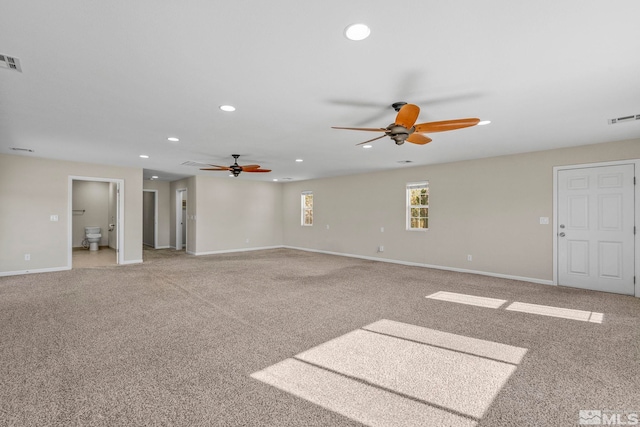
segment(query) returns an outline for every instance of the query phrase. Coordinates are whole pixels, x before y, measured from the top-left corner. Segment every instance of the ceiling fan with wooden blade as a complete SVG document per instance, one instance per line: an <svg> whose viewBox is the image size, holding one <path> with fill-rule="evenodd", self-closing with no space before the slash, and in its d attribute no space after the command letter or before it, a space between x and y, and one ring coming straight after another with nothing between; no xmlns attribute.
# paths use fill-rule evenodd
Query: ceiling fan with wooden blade
<svg viewBox="0 0 640 427"><path fill-rule="evenodd" d="M234 164L229 166L222 166L209 164L210 168L202 168L199 170L214 171L228 171L232 173L234 177L238 177L241 172L254 173L261 173L272 172L268 169L261 169L259 165L255 164L251 165L238 165L237 161L240 156L239 154L232 154L232 156L235 160Z"/></svg>
<svg viewBox="0 0 640 427"><path fill-rule="evenodd" d="M369 140L356 145L365 144L382 138L388 135L397 145L401 145L406 141L419 145L423 145L432 141L432 139L422 134L454 130L477 125L481 120L477 118L468 118L415 124L419 115L420 109L417 105L398 102L392 105L398 113L394 122L385 128L332 127L335 129L340 129L379 132L384 132L384 135Z"/></svg>

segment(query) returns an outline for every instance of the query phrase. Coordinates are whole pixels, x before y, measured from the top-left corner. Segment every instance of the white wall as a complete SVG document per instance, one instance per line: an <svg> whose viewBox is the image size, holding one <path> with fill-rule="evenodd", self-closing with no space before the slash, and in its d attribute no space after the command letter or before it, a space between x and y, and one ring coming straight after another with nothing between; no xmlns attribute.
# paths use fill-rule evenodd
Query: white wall
<svg viewBox="0 0 640 427"><path fill-rule="evenodd" d="M276 183L251 181L240 178L201 176L195 176L195 205L190 204L194 196L190 191L188 202L189 216L196 215L197 221L189 221L197 223L196 241L193 251L197 254L202 254L223 251L252 249L279 246L283 245L282 222L282 186Z"/></svg>
<svg viewBox="0 0 640 427"><path fill-rule="evenodd" d="M93 177L123 180L125 184L124 195L124 263L142 262L142 231L141 227L142 207L142 169L109 166L94 164L44 159L23 155L8 155L0 154L0 275L24 272L55 270L68 268L69 231L69 176ZM50 221L50 215L58 215L58 221ZM31 254L31 261L24 260L25 254Z"/></svg>
<svg viewBox="0 0 640 427"><path fill-rule="evenodd" d="M539 217L552 218L553 166L640 158L640 139L615 143L601 144L444 164L404 168L382 172L284 184L283 204L284 208L284 242L287 246L457 269L463 269L548 282L552 281L552 260L553 224L540 225ZM430 188L429 231L406 231L405 226L405 187L408 182L428 180ZM314 191L314 227L300 226L300 193L306 190ZM384 253L376 252L380 245L384 245ZM473 262L467 261L467 255L472 255Z"/></svg>

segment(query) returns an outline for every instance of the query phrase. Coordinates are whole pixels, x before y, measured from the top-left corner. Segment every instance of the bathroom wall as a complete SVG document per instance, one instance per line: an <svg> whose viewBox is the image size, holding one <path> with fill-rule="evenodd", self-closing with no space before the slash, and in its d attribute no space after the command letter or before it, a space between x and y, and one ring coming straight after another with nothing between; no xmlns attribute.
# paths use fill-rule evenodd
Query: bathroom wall
<svg viewBox="0 0 640 427"><path fill-rule="evenodd" d="M88 226L96 226L100 227L102 236L99 246L107 246L109 234L108 232L109 216L109 183L102 182L74 180L72 186L73 197L72 202L73 215L72 218L72 247L81 247L85 234L84 228Z"/></svg>

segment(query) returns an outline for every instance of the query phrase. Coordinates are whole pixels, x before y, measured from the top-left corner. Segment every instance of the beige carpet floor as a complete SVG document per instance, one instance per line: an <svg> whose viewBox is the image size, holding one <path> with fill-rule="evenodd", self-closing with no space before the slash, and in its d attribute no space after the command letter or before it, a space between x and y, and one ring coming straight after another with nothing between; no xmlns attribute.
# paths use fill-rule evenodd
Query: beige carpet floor
<svg viewBox="0 0 640 427"><path fill-rule="evenodd" d="M640 414L640 299L631 297L283 249L195 257L171 250L144 250L144 264L101 267L0 278L0 426L337 426L392 425L563 426L578 425L580 416L628 417L633 410Z"/></svg>

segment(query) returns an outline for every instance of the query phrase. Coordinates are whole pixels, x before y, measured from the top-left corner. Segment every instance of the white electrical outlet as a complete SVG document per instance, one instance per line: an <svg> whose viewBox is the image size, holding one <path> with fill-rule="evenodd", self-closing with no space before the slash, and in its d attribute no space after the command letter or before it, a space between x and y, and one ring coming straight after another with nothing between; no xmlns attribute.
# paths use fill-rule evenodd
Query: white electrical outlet
<svg viewBox="0 0 640 427"><path fill-rule="evenodd" d="M381 227L380 230L380 232L384 232L384 227Z"/></svg>
<svg viewBox="0 0 640 427"><path fill-rule="evenodd" d="M470 255L467 255L467 261L472 261L472 255L468 254Z"/></svg>
<svg viewBox="0 0 640 427"><path fill-rule="evenodd" d="M246 243L249 243L249 240L251 239L247 238L246 239Z"/></svg>
<svg viewBox="0 0 640 427"><path fill-rule="evenodd" d="M24 257L25 261L30 261L30 254L25 254Z"/></svg>
<svg viewBox="0 0 640 427"><path fill-rule="evenodd" d="M326 227L327 230L331 229L330 228L329 224L327 224Z"/></svg>
<svg viewBox="0 0 640 427"><path fill-rule="evenodd" d="M540 217L539 219L539 223L542 225L548 225L549 223L549 217Z"/></svg>
<svg viewBox="0 0 640 427"><path fill-rule="evenodd" d="M384 252L384 246L380 245L378 249L378 252Z"/></svg>
<svg viewBox="0 0 640 427"><path fill-rule="evenodd" d="M58 215L50 215L50 221L56 222L60 220L59 219Z"/></svg>

